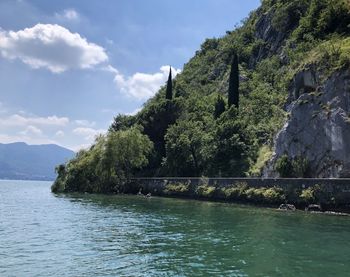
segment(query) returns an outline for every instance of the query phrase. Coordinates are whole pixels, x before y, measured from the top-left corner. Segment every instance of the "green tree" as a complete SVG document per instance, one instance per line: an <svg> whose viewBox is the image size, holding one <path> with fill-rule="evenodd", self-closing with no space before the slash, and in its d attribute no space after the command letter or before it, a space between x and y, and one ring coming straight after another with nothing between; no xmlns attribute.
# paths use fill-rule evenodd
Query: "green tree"
<svg viewBox="0 0 350 277"><path fill-rule="evenodd" d="M239 106L239 75L238 58L238 54L234 53L231 65L231 69L229 79L228 101L228 105L230 108L233 104L237 109Z"/></svg>
<svg viewBox="0 0 350 277"><path fill-rule="evenodd" d="M184 121L180 121L169 128L165 138L166 140L166 158L164 164L168 169L167 173L176 176L201 176L207 167L212 155L213 138L211 134L205 131L202 122Z"/></svg>
<svg viewBox="0 0 350 277"><path fill-rule="evenodd" d="M214 161L212 164L214 167L213 171L220 176L231 176L240 177L245 176L245 173L249 168L251 156L254 151L254 143L244 123L238 119L237 108L232 107L222 115L217 122L217 128L215 134L214 140L216 143Z"/></svg>
<svg viewBox="0 0 350 277"><path fill-rule="evenodd" d="M147 135L154 144L154 151L150 159L149 164L145 169L146 176L153 176L161 174L159 171L161 167L162 160L165 156L165 136L166 132L170 125L174 124L178 118L182 111L183 102L182 104L179 99L175 99L172 101L161 99L159 101L155 101L148 104L140 113L136 122L141 125L144 129L143 133Z"/></svg>
<svg viewBox="0 0 350 277"><path fill-rule="evenodd" d="M167 83L166 92L166 99L168 100L172 100L173 94L172 78L172 74L171 67L170 67L168 79Z"/></svg>
<svg viewBox="0 0 350 277"><path fill-rule="evenodd" d="M142 134L138 128L133 127L126 130L118 131L111 131L105 136L101 136L97 138L94 145L88 150L82 150L77 153L76 157L67 163L64 168L62 165L57 168L58 176L52 188L53 192L72 192L76 191L80 192L107 193L118 191L123 191L128 192L128 187L124 186L137 170L148 164L148 156L152 150L153 144L146 135Z"/></svg>
<svg viewBox="0 0 350 277"><path fill-rule="evenodd" d="M148 156L152 149L153 145L147 136L142 134L136 127L134 127L124 131L114 132L109 132L107 136L106 146L103 155L108 161L102 169L110 171L120 179L129 179L133 174L135 169L139 169L148 164Z"/></svg>
<svg viewBox="0 0 350 277"><path fill-rule="evenodd" d="M116 131L125 130L131 127L135 124L136 120L136 118L137 117L128 115L120 114L119 114L115 117L114 118L112 125L111 123L110 130L112 131Z"/></svg>
<svg viewBox="0 0 350 277"><path fill-rule="evenodd" d="M214 116L215 119L219 118L221 114L225 111L225 102L221 95L219 94L216 101L215 105Z"/></svg>

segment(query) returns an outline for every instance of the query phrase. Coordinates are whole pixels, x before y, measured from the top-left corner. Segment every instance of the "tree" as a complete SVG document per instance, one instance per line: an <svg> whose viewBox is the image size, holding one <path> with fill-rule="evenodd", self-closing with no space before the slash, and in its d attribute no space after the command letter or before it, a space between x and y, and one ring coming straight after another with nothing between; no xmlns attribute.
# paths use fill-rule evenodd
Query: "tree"
<svg viewBox="0 0 350 277"><path fill-rule="evenodd" d="M214 117L215 119L219 118L221 114L225 111L225 102L221 95L219 93L215 104Z"/></svg>
<svg viewBox="0 0 350 277"><path fill-rule="evenodd" d="M173 94L172 89L173 91L172 84L172 75L171 66L170 69L167 83L166 92L166 99L171 100L172 100Z"/></svg>
<svg viewBox="0 0 350 277"><path fill-rule="evenodd" d="M168 169L166 173L176 176L201 176L208 165L208 163L211 158L213 138L211 134L204 129L206 129L201 122L195 121L182 120L169 128L165 138L166 140L166 157L164 165Z"/></svg>
<svg viewBox="0 0 350 277"><path fill-rule="evenodd" d="M247 129L243 121L238 118L237 109L232 106L229 110L225 111L217 121L217 125L214 140L216 145L213 165L213 172L221 176L243 177L249 168L250 162L254 147L254 144L250 133Z"/></svg>
<svg viewBox="0 0 350 277"><path fill-rule="evenodd" d="M116 131L125 130L129 128L135 124L136 120L135 116L126 115L122 114L118 114L114 119L109 129L111 130L109 131Z"/></svg>
<svg viewBox="0 0 350 277"><path fill-rule="evenodd" d="M65 167L61 166L57 168L58 176L52 188L53 192L77 192L108 193L116 191L123 191L128 192L127 181L131 178L135 171L147 165L148 161L148 157L152 150L153 144L146 135L142 134L140 130L136 127L132 127L126 130L116 131L111 131L105 136L101 136L97 138L95 144L88 150L79 151L74 159L70 160Z"/></svg>
<svg viewBox="0 0 350 277"><path fill-rule="evenodd" d="M109 174L116 176L119 180L124 179L128 179L133 175L133 170L141 168L149 163L147 157L151 152L153 145L147 136L142 134L136 127L134 127L124 131L112 132L108 132L105 149L102 156L106 161L105 165L103 166L103 170L110 172Z"/></svg>
<svg viewBox="0 0 350 277"><path fill-rule="evenodd" d="M143 109L139 114L137 123L141 125L144 129L143 133L147 135L154 145L154 151L150 159L149 164L145 169L146 176L158 176L162 161L165 156L165 141L164 137L170 125L174 124L182 112L183 104L180 100L182 100L177 98L172 101L161 99L157 102L152 102L147 105Z"/></svg>
<svg viewBox="0 0 350 277"><path fill-rule="evenodd" d="M236 53L234 53L231 65L231 69L229 79L228 101L228 105L230 108L233 104L237 109L239 106L239 72L238 61L238 57Z"/></svg>

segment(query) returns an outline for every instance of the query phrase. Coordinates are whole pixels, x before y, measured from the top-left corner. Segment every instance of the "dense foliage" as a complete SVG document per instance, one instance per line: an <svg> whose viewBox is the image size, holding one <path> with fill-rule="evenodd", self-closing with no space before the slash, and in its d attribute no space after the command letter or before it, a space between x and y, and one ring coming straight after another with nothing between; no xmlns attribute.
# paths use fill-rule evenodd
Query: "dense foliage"
<svg viewBox="0 0 350 277"><path fill-rule="evenodd" d="M148 156L152 149L152 143L147 136L142 134L139 129L133 127L127 130L109 132L106 136L101 136L97 138L95 144L88 150L82 150L77 153L76 157L65 165L61 165L56 168L58 176L52 188L53 191L63 191L67 192L80 191L94 193L124 192L125 188L124 186L135 170L147 165L148 161Z"/></svg>
<svg viewBox="0 0 350 277"><path fill-rule="evenodd" d="M236 176L259 175L263 166L270 157L274 137L285 121L288 115L284 109L288 96L288 90L294 75L308 65L315 64L326 74L336 69L350 64L350 41L347 37L350 33L350 6L347 0L263 0L260 8L252 13L238 28L221 38L207 39L196 54L184 67L182 73L177 75L176 79L161 88L157 94L146 102L142 110L135 116L116 115L108 136L99 138L90 150L81 152L60 171L56 184L70 190L82 190L73 186L83 186L86 191L111 190L115 184L114 179L132 175L145 176ZM117 149L107 153L108 141L116 136L131 133L138 133L134 137L144 145L141 162L119 169ZM281 161L281 175L302 174L303 161L295 162L293 172L288 172L288 161ZM239 99L229 100L230 74L233 80L239 81ZM118 169L110 167L118 161ZM235 83L230 85L238 93ZM149 139L154 145L152 152L150 145ZM112 162L104 164L109 158ZM136 147L137 143L133 143L131 147Z"/></svg>

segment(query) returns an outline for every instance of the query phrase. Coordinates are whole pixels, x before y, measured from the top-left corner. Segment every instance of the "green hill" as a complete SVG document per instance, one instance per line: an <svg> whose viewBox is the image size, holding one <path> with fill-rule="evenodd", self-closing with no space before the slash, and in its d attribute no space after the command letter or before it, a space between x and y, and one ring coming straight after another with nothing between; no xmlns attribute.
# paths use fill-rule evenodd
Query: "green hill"
<svg viewBox="0 0 350 277"><path fill-rule="evenodd" d="M264 0L258 10L252 12L237 29L230 31L222 38L207 39L173 82L173 96L171 100L166 95L166 86L146 102L142 110L135 116L116 115L108 136L99 138L90 150L80 152L75 159L62 167L54 190L63 191L83 191L100 192L116 190L123 179L134 176L260 176L265 169L267 175L277 174L298 177L306 174L317 175L312 163L308 159L307 145L301 145L307 150L288 152L290 148L278 146L278 133L290 120L296 103L307 106L308 102L298 103L299 95L305 93L322 93L323 85L337 72L341 72L347 69L350 63L350 1L336 0ZM239 109L227 103L232 60L235 54L239 56ZM310 85L306 76L299 73L310 71L318 79Z"/></svg>

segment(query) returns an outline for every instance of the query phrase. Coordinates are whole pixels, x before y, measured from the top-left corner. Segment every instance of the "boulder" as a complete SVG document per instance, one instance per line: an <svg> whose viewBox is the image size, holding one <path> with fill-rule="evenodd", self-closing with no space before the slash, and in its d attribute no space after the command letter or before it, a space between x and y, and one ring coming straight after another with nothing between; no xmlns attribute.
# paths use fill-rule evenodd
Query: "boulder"
<svg viewBox="0 0 350 277"><path fill-rule="evenodd" d="M306 207L305 211L312 212L322 212L322 209L320 205L315 204L311 204L307 207Z"/></svg>
<svg viewBox="0 0 350 277"><path fill-rule="evenodd" d="M281 204L278 209L279 210L291 211L295 211L296 209L294 205L290 204Z"/></svg>

